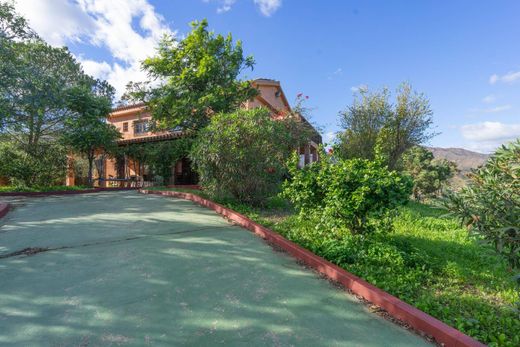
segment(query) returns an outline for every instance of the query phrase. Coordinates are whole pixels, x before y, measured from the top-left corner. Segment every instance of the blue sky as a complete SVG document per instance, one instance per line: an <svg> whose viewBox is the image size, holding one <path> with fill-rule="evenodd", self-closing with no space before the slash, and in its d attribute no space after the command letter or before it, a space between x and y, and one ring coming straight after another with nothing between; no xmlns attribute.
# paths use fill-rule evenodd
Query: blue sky
<svg viewBox="0 0 520 347"><path fill-rule="evenodd" d="M338 112L351 103L353 91L358 86L366 85L371 89L386 86L393 90L403 81L409 81L415 89L426 94L431 102L436 130L442 133L431 141L431 145L443 147L462 147L483 152L491 151L499 144L520 136L520 48L519 1L401 1L223 0L18 0L18 10L27 17L34 28L53 45L67 45L84 65L86 71L98 77L107 78L122 93L127 81L145 78L139 67L139 61L152 53L158 38L167 32L181 37L189 31L188 22L207 17L212 30L223 34L231 32L235 38L243 41L245 51L257 59L254 71L245 73L249 78L264 77L280 80L288 98L292 101L300 91L310 97L306 105L312 109L312 120L323 127L326 141L338 130Z"/></svg>

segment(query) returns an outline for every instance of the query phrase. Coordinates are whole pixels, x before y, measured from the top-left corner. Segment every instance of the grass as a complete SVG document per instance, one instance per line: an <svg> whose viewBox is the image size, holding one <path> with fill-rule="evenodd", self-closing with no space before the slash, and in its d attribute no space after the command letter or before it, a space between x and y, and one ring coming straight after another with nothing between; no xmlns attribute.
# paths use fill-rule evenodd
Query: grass
<svg viewBox="0 0 520 347"><path fill-rule="evenodd" d="M308 249L431 315L490 346L520 346L520 294L513 278L514 272L509 269L507 263L490 248L469 236L467 230L463 228L452 218L445 216L445 212L424 204L412 203L402 208L391 233L377 234L366 237L353 236L348 233L333 235L324 230L317 230L314 223L307 219L300 219L283 200L273 198L264 209L256 209L229 201L218 201L264 225ZM206 193L187 189L172 188L168 190L189 192L209 198Z"/></svg>
<svg viewBox="0 0 520 347"><path fill-rule="evenodd" d="M60 191L83 190L92 188L85 186L72 186L56 185L58 186L38 187L27 187L5 186L0 186L0 193L23 192L43 192Z"/></svg>

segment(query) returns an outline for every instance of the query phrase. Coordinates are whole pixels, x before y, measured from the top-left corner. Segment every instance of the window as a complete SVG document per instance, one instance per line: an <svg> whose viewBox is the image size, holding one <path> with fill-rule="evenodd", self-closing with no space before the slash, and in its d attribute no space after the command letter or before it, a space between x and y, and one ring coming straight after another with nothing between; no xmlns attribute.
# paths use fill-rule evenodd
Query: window
<svg viewBox="0 0 520 347"><path fill-rule="evenodd" d="M303 168L305 165L305 154L300 154L299 159L298 167L301 168Z"/></svg>
<svg viewBox="0 0 520 347"><path fill-rule="evenodd" d="M134 133L137 134L142 134L148 132L148 130L149 126L148 121L137 121L135 122L134 123Z"/></svg>
<svg viewBox="0 0 520 347"><path fill-rule="evenodd" d="M123 125L123 132L128 132L128 122L124 122Z"/></svg>

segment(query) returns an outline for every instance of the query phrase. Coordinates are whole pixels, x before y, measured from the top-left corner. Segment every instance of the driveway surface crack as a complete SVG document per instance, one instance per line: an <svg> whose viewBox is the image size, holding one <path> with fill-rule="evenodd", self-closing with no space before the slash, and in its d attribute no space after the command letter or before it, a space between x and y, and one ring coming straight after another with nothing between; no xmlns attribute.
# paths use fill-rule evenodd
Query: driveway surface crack
<svg viewBox="0 0 520 347"><path fill-rule="evenodd" d="M116 243L135 240L143 239L147 237L154 236L170 235L183 234L194 232L207 230L212 229L218 229L229 228L229 226L214 226L210 227L205 227L192 229L181 231L176 231L152 234L148 235L134 236L120 239L99 241L80 244L78 245L67 246L53 247L29 247L6 254L0 255L0 259L9 258L19 256L32 256L40 253L59 250L79 248L101 245Z"/></svg>

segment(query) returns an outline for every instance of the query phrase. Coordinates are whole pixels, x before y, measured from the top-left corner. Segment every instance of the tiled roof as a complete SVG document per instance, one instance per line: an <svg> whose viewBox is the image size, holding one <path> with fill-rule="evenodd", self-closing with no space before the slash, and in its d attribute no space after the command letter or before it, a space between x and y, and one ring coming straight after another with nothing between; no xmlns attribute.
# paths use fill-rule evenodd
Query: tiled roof
<svg viewBox="0 0 520 347"><path fill-rule="evenodd" d="M258 78L254 80L251 82L256 83L260 83L265 82L275 84L279 84L281 83L277 80L266 78Z"/></svg>
<svg viewBox="0 0 520 347"><path fill-rule="evenodd" d="M124 145L128 144L137 143L154 142L173 139L182 137L186 135L186 133L182 131L172 131L174 132L169 132L161 134L149 136L137 137L138 138L124 139L118 140L117 143L119 145Z"/></svg>
<svg viewBox="0 0 520 347"><path fill-rule="evenodd" d="M129 105L123 105L113 108L111 112L115 112L129 109L141 107L146 105L145 104L144 102L140 102L142 103L138 103Z"/></svg>

